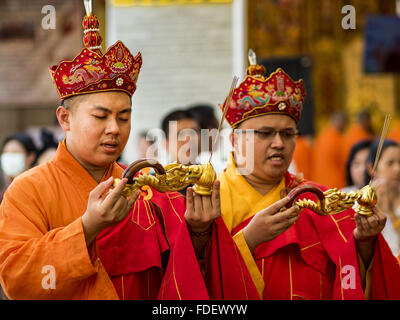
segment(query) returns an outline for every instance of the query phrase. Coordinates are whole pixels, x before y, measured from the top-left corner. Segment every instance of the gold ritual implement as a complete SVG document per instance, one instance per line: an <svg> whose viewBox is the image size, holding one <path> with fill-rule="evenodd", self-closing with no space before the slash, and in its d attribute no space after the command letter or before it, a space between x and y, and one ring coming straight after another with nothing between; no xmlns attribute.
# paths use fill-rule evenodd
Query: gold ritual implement
<svg viewBox="0 0 400 320"><path fill-rule="evenodd" d="M144 186L150 186L159 192L174 191L178 191L194 184L193 188L196 193L202 195L211 195L213 183L216 179L216 173L210 162L200 165L184 165L176 163L171 163L164 167L157 161L150 159L142 159L135 162L128 166L124 172L121 178L127 178L128 182L122 192L124 196L128 197L136 191ZM155 171L155 175L136 175L141 169L149 167L153 168ZM114 188L120 180L121 179L114 179Z"/></svg>
<svg viewBox="0 0 400 320"><path fill-rule="evenodd" d="M212 191L212 187L216 178L216 174L214 169L210 163L199 165L191 165L187 166L182 164L172 163L164 167L157 161L149 159L142 159L135 162L128 166L124 172L121 178L127 178L128 182L122 192L124 196L129 197L137 190L145 186L150 186L159 192L174 191L178 191L194 184L194 190L197 194L204 195L210 195ZM360 215L369 216L373 214L372 208L377 204L377 194L371 185L367 185L361 189L356 191L347 193L334 188L324 192L314 185L302 185L291 190L288 195L290 200L286 207L296 205L302 208L309 209L320 215L333 215L341 212L354 206L354 210ZM152 167L155 171L155 175L136 175L142 168ZM314 193L317 197L317 201L306 199L298 199L302 193ZM121 179L114 179L114 185L115 187Z"/></svg>
<svg viewBox="0 0 400 320"><path fill-rule="evenodd" d="M309 209L320 215L333 215L342 212L347 209L354 207L355 212L364 216L373 216L373 208L377 203L377 194L375 190L371 185L381 153L383 143L388 131L391 119L391 114L386 114L379 144L372 171L371 180L368 184L359 190L346 193L335 188L323 192L315 186L311 185L305 185L294 188L289 192L290 202L286 205L289 207L294 204L300 206L298 207ZM295 200L304 192L313 192L317 197L317 202L307 199L303 199Z"/></svg>
<svg viewBox="0 0 400 320"><path fill-rule="evenodd" d="M292 205L297 205L301 208L309 209L320 215L333 215L342 212L347 209L354 207L355 212L361 215L368 216L373 215L373 208L377 202L377 196L376 192L372 186L368 184L361 189L353 192L346 193L335 188L322 192L318 187L311 185L305 185L294 188L289 192L288 196L291 200L287 205L288 208ZM317 197L317 202L309 199L300 199L296 200L301 194L307 192L314 193Z"/></svg>

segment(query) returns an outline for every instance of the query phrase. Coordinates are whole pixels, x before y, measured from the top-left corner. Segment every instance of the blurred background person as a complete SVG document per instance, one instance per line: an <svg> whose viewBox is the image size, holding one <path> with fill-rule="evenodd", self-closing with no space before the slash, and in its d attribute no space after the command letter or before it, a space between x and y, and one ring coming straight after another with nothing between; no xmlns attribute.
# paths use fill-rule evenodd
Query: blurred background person
<svg viewBox="0 0 400 320"><path fill-rule="evenodd" d="M365 173L367 165L367 160L369 153L370 148L374 140L362 140L357 143L351 148L349 156L346 163L346 180L347 186L341 190L347 192L358 190L370 182L365 180L366 178Z"/></svg>
<svg viewBox="0 0 400 320"><path fill-rule="evenodd" d="M393 122L395 123L392 126L391 124L391 129L389 130L387 138L395 141L398 143L400 143L400 118L396 116Z"/></svg>
<svg viewBox="0 0 400 320"><path fill-rule="evenodd" d="M137 142L138 152L138 159L154 159L158 160L159 154L157 146L155 142L155 136L154 138L152 134L150 134L148 130L144 130L140 132L139 133ZM149 168L144 168L140 171L144 174L148 174L150 173L155 174L153 169L148 167Z"/></svg>
<svg viewBox="0 0 400 320"><path fill-rule="evenodd" d="M22 132L18 132L20 133L13 134L6 137L3 143L1 151L1 167L3 172L6 177L6 185L3 189L0 195L0 200L1 200L6 189L15 177L32 167L37 156L37 150L32 138L27 134Z"/></svg>
<svg viewBox="0 0 400 320"><path fill-rule="evenodd" d="M194 115L188 111L183 109L176 109L166 115L162 120L161 127L165 135L166 140L165 142L165 146L167 154L167 158L163 166L171 162L177 162L186 165L196 164L196 159L200 152L200 127L199 123Z"/></svg>
<svg viewBox="0 0 400 320"><path fill-rule="evenodd" d="M214 112L214 108L210 105L206 104L197 104L188 108L187 111L191 113L197 120L201 129L200 152L195 163L202 164L209 162L211 154L212 152L211 162L217 174L222 171L226 168L226 158L227 152L221 150L219 141L214 141L217 137L218 132L219 122L216 117ZM220 137L217 139L220 140Z"/></svg>
<svg viewBox="0 0 400 320"><path fill-rule="evenodd" d="M358 142L362 140L369 139L371 140L375 138L375 135L371 120L371 113L367 110L361 110L357 115L356 121L350 124L344 136L345 150L345 156L346 160L349 157L350 149Z"/></svg>
<svg viewBox="0 0 400 320"><path fill-rule="evenodd" d="M199 123L194 115L188 111L183 109L175 109L164 117L161 124L161 127L164 132L166 140L165 141L166 156L162 163L164 166L169 163L174 162L187 165L197 164L196 160L200 152L200 127ZM186 192L187 188L179 191L182 194L186 196Z"/></svg>
<svg viewBox="0 0 400 320"><path fill-rule="evenodd" d="M42 147L38 150L36 160L34 164L39 165L43 164L52 159L57 150L58 144L57 140L55 139L54 134L50 131L44 128L41 131L40 138Z"/></svg>
<svg viewBox="0 0 400 320"><path fill-rule="evenodd" d="M313 166L313 175L312 180L328 187L342 188L346 185L345 176L345 170L344 143L343 133L347 127L348 119L347 115L341 111L336 111L331 115L329 124L317 135L314 148Z"/></svg>
<svg viewBox="0 0 400 320"><path fill-rule="evenodd" d="M138 138L137 144L138 150L138 157L139 159L148 158L152 156L148 154L148 152L153 143L153 138L148 134L148 130L144 130L139 133ZM156 153L155 156L157 156Z"/></svg>
<svg viewBox="0 0 400 320"><path fill-rule="evenodd" d="M377 205L383 210L387 217L386 225L382 232L383 235L396 258L399 254L400 246L400 146L397 142L390 140L385 140L383 144L381 154L373 176L373 185L377 193L378 199ZM365 181L370 182L372 171L376 156L379 143L378 139L372 144L368 155L366 175Z"/></svg>
<svg viewBox="0 0 400 320"><path fill-rule="evenodd" d="M303 135L300 133L296 138L296 145L291 166L288 170L295 174L302 173L304 178L310 180L312 179L313 161L313 150L312 137L308 135Z"/></svg>

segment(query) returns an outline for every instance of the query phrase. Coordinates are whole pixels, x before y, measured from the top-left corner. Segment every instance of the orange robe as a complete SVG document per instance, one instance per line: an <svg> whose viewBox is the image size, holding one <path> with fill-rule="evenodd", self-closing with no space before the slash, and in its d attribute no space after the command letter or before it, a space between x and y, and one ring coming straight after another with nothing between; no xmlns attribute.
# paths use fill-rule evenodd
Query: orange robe
<svg viewBox="0 0 400 320"><path fill-rule="evenodd" d="M244 258L257 288L262 294L263 299L281 299L285 300L306 299L342 299L400 299L400 268L398 262L391 252L382 235L378 236L376 243L373 260L367 270L357 254L355 241L353 235L355 224L353 216L354 212L352 208L334 216L320 216L310 210L304 209L300 212L299 218L294 225L274 239L257 247L253 254L249 250L241 230L248 224L257 212L279 200L282 188L290 189L297 185L294 175L287 173L280 183L264 196L258 193L237 171L232 157L225 171L218 176L221 182L221 202L222 216ZM315 194L305 193L299 197L316 200ZM303 181L304 184L316 184L309 181ZM318 185L324 192L325 187Z"/></svg>
<svg viewBox="0 0 400 320"><path fill-rule="evenodd" d="M313 149L309 137L301 136L296 139L296 147L293 155L293 159L296 170L299 173L303 173L304 178L311 179L313 165L312 160L313 162Z"/></svg>
<svg viewBox="0 0 400 320"><path fill-rule="evenodd" d="M118 295L97 254L95 241L87 249L81 221L81 217L86 209L90 191L96 187L97 183L90 175L72 156L67 150L63 142L61 143L54 158L49 162L43 165L32 169L18 176L8 188L0 207L0 280L4 291L10 299L118 299ZM103 182L112 176L120 176L121 168L114 162L109 168L102 179ZM49 288L45 285L46 277L52 275L47 267L55 271L55 289Z"/></svg>
<svg viewBox="0 0 400 320"><path fill-rule="evenodd" d="M192 299L225 298L238 299L259 297L242 260L237 258L236 247L222 222L217 220L213 225L212 238L207 249L205 274L214 273L215 277L205 282L193 248L184 218L185 206L184 198L177 192L162 194L152 190L153 195L150 202L141 195L124 221L103 231L87 249L80 216L85 212L90 191L98 185L90 175L70 154L62 141L52 161L28 171L17 178L8 189L0 208L0 282L7 296L12 299L154 299ZM120 178L124 169L114 161L109 167L101 181L107 180L111 176ZM49 269L53 271L54 287L48 286ZM232 287L233 280L239 277L244 281ZM229 264L232 268L223 273L221 267Z"/></svg>
<svg viewBox="0 0 400 320"><path fill-rule="evenodd" d="M346 161L348 157L351 149L354 145L355 144L363 140L368 139L374 139L374 136L368 132L364 130L360 124L356 123L350 126L347 130L344 136L344 158Z"/></svg>
<svg viewBox="0 0 400 320"><path fill-rule="evenodd" d="M400 143L400 121L393 129L389 131L387 138L396 141L398 143Z"/></svg>
<svg viewBox="0 0 400 320"><path fill-rule="evenodd" d="M312 180L323 185L333 188L341 188L346 185L345 172L345 161L343 138L342 134L337 129L331 125L328 125L317 137L315 142L314 149L313 165Z"/></svg>

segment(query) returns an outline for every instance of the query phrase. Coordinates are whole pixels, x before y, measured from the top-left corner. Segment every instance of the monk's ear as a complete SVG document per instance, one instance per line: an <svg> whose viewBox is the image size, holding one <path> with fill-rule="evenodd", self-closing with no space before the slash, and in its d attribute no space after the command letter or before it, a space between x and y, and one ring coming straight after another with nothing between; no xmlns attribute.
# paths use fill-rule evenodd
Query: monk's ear
<svg viewBox="0 0 400 320"><path fill-rule="evenodd" d="M70 125L71 111L64 106L59 106L57 109L56 113L58 121L61 127L64 131L69 131L70 129Z"/></svg>

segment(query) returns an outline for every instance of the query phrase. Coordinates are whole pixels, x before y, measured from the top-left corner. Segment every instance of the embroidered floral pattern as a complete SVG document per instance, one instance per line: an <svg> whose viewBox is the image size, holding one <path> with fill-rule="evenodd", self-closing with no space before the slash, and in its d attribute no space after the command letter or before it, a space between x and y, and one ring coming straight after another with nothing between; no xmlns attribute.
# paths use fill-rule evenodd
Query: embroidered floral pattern
<svg viewBox="0 0 400 320"><path fill-rule="evenodd" d="M232 127L249 118L259 115L270 113L280 113L289 115L298 123L303 108L303 104L306 95L304 85L302 80L294 81L281 69L279 68L267 78L247 75L243 82L233 91L232 100L226 114L226 119Z"/></svg>
<svg viewBox="0 0 400 320"><path fill-rule="evenodd" d="M136 84L142 63L142 58L139 52L135 58L122 42L118 41L117 43L110 47L104 55L98 52L85 48L71 61L63 61L57 66L50 67L50 72L60 97L62 99L81 94L105 91L116 90L122 91L132 95L136 89Z"/></svg>

